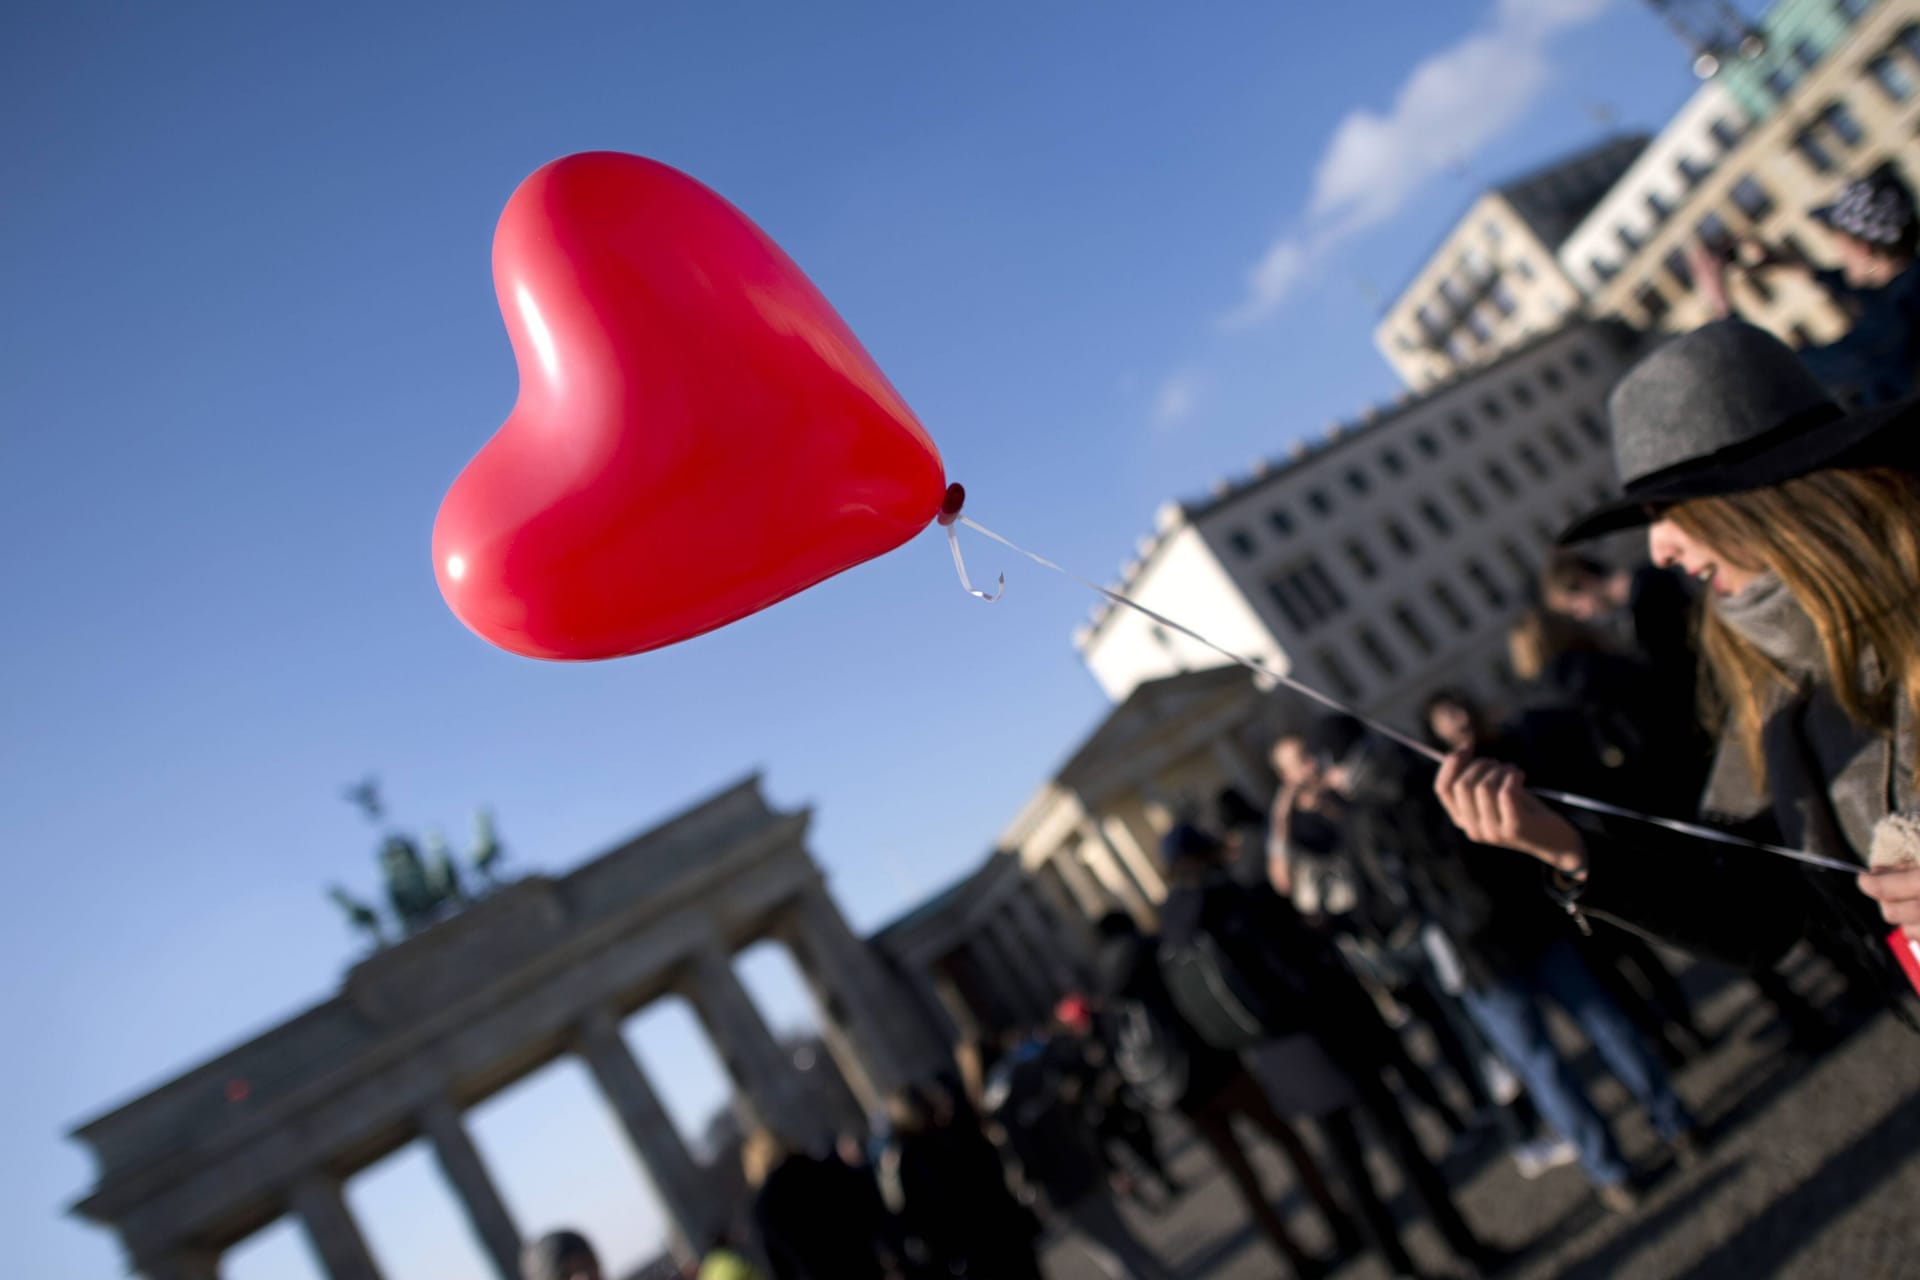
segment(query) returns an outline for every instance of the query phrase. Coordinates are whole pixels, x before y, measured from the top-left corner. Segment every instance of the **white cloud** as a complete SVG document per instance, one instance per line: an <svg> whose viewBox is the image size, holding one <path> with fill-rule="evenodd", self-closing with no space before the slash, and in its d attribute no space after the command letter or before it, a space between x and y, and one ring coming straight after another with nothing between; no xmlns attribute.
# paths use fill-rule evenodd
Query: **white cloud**
<svg viewBox="0 0 1920 1280"><path fill-rule="evenodd" d="M1199 392L1198 378L1189 371L1181 370L1171 375L1162 382L1155 397L1152 413L1155 424L1162 427L1175 426L1189 418L1194 411Z"/></svg>
<svg viewBox="0 0 1920 1280"><path fill-rule="evenodd" d="M1311 265L1348 238L1396 216L1421 189L1521 122L1552 79L1546 46L1558 34L1594 19L1615 0L1498 0L1490 25L1425 58L1404 79L1387 111L1357 108L1337 124L1317 165L1308 204L1295 229L1272 243L1249 273L1245 299L1222 319L1231 328L1267 317L1284 302Z"/></svg>

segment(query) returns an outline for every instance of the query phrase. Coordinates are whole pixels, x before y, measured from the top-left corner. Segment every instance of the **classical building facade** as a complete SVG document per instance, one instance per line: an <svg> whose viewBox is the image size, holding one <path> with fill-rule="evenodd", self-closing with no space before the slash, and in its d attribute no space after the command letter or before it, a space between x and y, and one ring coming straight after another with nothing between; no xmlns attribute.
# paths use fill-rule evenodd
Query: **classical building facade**
<svg viewBox="0 0 1920 1280"><path fill-rule="evenodd" d="M1142 681L1079 745L1002 832L997 849L975 873L878 932L873 944L957 1043L1045 1022L1059 997L1084 983L1096 920L1119 910L1152 929L1168 887L1160 842L1176 820L1214 821L1220 794L1229 788L1263 811L1276 784L1265 758L1278 734L1303 723L1296 700L1262 691L1246 670L1229 664Z"/></svg>
<svg viewBox="0 0 1920 1280"><path fill-rule="evenodd" d="M679 1239L699 1247L732 1209L731 1172L705 1168L687 1147L621 1033L622 1021L661 996L685 995L725 1064L747 1123L767 1127L798 1146L820 1143L845 1119L832 1091L810 1089L734 973L732 955L766 937L784 942L819 1003L824 1043L860 1105L874 1110L889 1091L944 1068L948 1045L838 912L804 843L811 813L773 811L754 777L561 877L530 876L354 966L341 992L293 1019L80 1126L73 1132L95 1155L99 1181L76 1211L118 1232L134 1269L150 1280L214 1280L223 1251L281 1216L297 1217L331 1280L377 1280L379 1271L341 1192L345 1179L419 1137L426 1139L501 1280L517 1278L521 1235L464 1126L461 1112L562 1055L577 1055L590 1070L647 1171Z"/></svg>
<svg viewBox="0 0 1920 1280"><path fill-rule="evenodd" d="M1688 246L1698 239L1717 249L1749 236L1797 251L1820 264L1835 262L1830 235L1807 212L1832 198L1847 181L1891 160L1913 182L1920 165L1920 0L1783 0L1760 20L1766 48L1756 59L1733 59L1689 102L1562 247L1562 268L1585 292L1590 315L1617 317L1646 330L1685 331L1711 318L1688 259ZM1820 289L1801 276L1778 272L1754 274L1732 272L1729 298L1741 315L1798 345L1834 340L1849 320Z"/></svg>
<svg viewBox="0 0 1920 1280"><path fill-rule="evenodd" d="M1638 156L1648 140L1638 135L1614 138L1482 193L1387 310L1374 333L1375 345L1411 389L1424 392L1561 326L1581 310L1582 293L1562 270L1558 251L1568 234Z"/></svg>
<svg viewBox="0 0 1920 1280"><path fill-rule="evenodd" d="M1119 585L1129 596L1221 644L1409 728L1424 697L1439 685L1457 685L1493 699L1505 689L1504 633L1560 527L1614 490L1604 398L1639 348L1638 336L1620 326L1578 321L1433 390L1310 444L1248 477L1219 485L1207 501L1168 504ZM1118 702L1154 678L1217 666L1220 655L1130 609L1107 605L1076 633L1077 647L1103 689Z"/></svg>

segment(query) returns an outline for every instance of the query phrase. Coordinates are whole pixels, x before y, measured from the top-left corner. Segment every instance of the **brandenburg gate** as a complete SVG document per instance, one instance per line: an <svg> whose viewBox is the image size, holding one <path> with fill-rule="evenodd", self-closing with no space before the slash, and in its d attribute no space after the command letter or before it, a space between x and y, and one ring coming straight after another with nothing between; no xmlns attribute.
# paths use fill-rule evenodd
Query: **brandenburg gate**
<svg viewBox="0 0 1920 1280"><path fill-rule="evenodd" d="M296 1217L331 1280L378 1280L379 1270L342 1194L345 1180L419 1137L426 1141L502 1280L517 1278L521 1234L464 1125L463 1111L564 1054L578 1055L607 1097L682 1243L701 1248L727 1212L620 1033L621 1021L663 995L685 996L715 1047L750 1118L800 1148L822 1143L832 1110L816 1103L733 971L732 956L768 937L786 944L823 1013L823 1039L860 1103L875 1110L888 1092L942 1068L948 1051L933 1022L845 923L805 845L811 811L774 812L753 777L561 877L530 876L358 963L337 994L279 1026L76 1128L97 1159L98 1182L76 1211L118 1232L134 1268L150 1280L215 1280L223 1251L284 1215Z"/></svg>

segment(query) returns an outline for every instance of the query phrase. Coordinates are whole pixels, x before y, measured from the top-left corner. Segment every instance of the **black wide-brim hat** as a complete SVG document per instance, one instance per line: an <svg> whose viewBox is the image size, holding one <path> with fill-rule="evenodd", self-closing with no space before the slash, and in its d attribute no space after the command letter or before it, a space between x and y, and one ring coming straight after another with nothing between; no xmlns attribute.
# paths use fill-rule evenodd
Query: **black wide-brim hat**
<svg viewBox="0 0 1920 1280"><path fill-rule="evenodd" d="M1852 412L1838 403L1792 349L1771 334L1739 320L1723 320L1673 338L1650 353L1625 375L1608 398L1612 437L1621 496L1586 514L1563 531L1557 541L1566 545L1651 522L1661 509L1690 499L1728 495L1768 487L1818 470L1880 466L1915 467L1920 461L1920 400Z"/></svg>

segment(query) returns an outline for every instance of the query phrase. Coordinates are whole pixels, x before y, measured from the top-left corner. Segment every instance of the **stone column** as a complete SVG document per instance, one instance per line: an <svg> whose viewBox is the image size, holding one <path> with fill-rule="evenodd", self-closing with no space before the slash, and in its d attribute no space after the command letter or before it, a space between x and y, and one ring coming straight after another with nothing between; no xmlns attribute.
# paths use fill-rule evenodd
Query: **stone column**
<svg viewBox="0 0 1920 1280"><path fill-rule="evenodd" d="M1012 965L989 929L982 927L972 933L964 947L976 968L986 979L990 987L999 1031L1010 1030L1029 1021L1033 1012L1029 1007L1027 994L1014 973Z"/></svg>
<svg viewBox="0 0 1920 1280"><path fill-rule="evenodd" d="M790 1145L806 1148L824 1137L829 1117L806 1097L804 1084L733 969L730 954L715 941L696 950L686 975L686 993L716 1049L753 1114L754 1119Z"/></svg>
<svg viewBox="0 0 1920 1280"><path fill-rule="evenodd" d="M1057 875L1061 886L1083 919L1092 922L1121 904L1081 859L1077 850L1070 847L1059 850L1043 865L1052 868Z"/></svg>
<svg viewBox="0 0 1920 1280"><path fill-rule="evenodd" d="M1133 825L1118 815L1110 815L1102 821L1101 826L1110 846L1116 850L1124 864L1150 901L1157 903L1166 897L1166 889L1164 875L1154 854L1148 850L1155 841L1145 840Z"/></svg>
<svg viewBox="0 0 1920 1280"><path fill-rule="evenodd" d="M711 1227L709 1175L694 1160L611 1015L599 1010L587 1016L578 1029L578 1050L617 1116L685 1251L703 1249Z"/></svg>
<svg viewBox="0 0 1920 1280"><path fill-rule="evenodd" d="M1010 897L1008 907L1010 921L1033 952L1040 957L1041 972L1045 974L1055 995L1079 983L1077 950L1084 940L1076 929L1051 923L1037 896L1039 891L1035 883L1028 879Z"/></svg>
<svg viewBox="0 0 1920 1280"><path fill-rule="evenodd" d="M220 1280L220 1256L217 1250L183 1249L140 1264L138 1270L145 1280Z"/></svg>
<svg viewBox="0 0 1920 1280"><path fill-rule="evenodd" d="M1015 981L1025 998L1027 1007L1045 1019L1051 1017L1056 995L1049 977L1050 957L1044 940L1036 940L1020 928L1013 915L1010 900L1003 900L986 920L986 930L1009 964Z"/></svg>
<svg viewBox="0 0 1920 1280"><path fill-rule="evenodd" d="M326 1172L316 1171L301 1179L293 1188L290 1199L292 1211L299 1217L322 1271L332 1280L381 1280L380 1273L343 1197L341 1181Z"/></svg>
<svg viewBox="0 0 1920 1280"><path fill-rule="evenodd" d="M1270 799L1273 785L1246 758L1238 743L1228 736L1214 738L1211 744L1212 753L1227 782L1241 792L1248 802L1257 809L1263 807Z"/></svg>
<svg viewBox="0 0 1920 1280"><path fill-rule="evenodd" d="M475 1235L502 1280L520 1280L522 1240L518 1230L462 1120L460 1112L448 1098L435 1098L422 1112L419 1123L432 1144L437 1161L464 1208Z"/></svg>
<svg viewBox="0 0 1920 1280"><path fill-rule="evenodd" d="M1082 822L1082 849L1086 851L1089 868L1105 887L1143 927L1154 928L1157 914L1151 901L1122 863L1120 855L1097 823L1090 817Z"/></svg>
<svg viewBox="0 0 1920 1280"><path fill-rule="evenodd" d="M903 998L862 941L851 930L822 886L815 884L802 893L793 912L790 928L796 956L821 1002L840 1014L835 1030L844 1033L844 1051L854 1058L865 1085L862 1104L876 1111L887 1096L905 1085L914 1076L912 1058L919 1056L905 1052L907 1010Z"/></svg>

